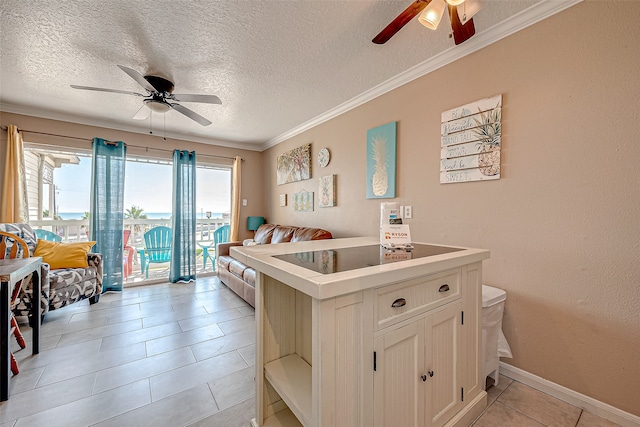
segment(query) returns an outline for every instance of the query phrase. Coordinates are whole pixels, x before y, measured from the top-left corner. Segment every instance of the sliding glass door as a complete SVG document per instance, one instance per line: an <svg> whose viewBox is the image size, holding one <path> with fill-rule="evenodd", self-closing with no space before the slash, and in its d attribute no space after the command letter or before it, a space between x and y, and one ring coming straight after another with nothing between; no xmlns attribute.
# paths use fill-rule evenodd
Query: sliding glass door
<svg viewBox="0 0 640 427"><path fill-rule="evenodd" d="M43 228L57 233L66 241L88 240L91 169L90 151L31 148L25 151L29 198L30 222L34 228ZM150 281L167 281L169 272L169 262L147 263L143 253L147 246L143 233L160 226L171 227L172 205L172 164L170 160L161 160L128 155L125 170L124 211L125 246L123 276L125 286ZM213 274L211 258L207 259L206 254L213 255L211 248L214 230L229 223L231 195L231 167L199 163L196 172L196 231L197 253L196 262L198 275Z"/></svg>

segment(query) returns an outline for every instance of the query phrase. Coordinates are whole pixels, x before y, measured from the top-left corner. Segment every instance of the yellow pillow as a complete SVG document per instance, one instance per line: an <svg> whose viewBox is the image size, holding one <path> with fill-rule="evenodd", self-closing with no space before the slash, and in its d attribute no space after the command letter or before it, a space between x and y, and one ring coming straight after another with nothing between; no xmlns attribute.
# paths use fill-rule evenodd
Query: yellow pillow
<svg viewBox="0 0 640 427"><path fill-rule="evenodd" d="M67 243L59 242L52 242L40 239L39 238L34 256L42 257L44 263L48 263L51 269L74 268L88 268L87 254L95 244L95 241Z"/></svg>

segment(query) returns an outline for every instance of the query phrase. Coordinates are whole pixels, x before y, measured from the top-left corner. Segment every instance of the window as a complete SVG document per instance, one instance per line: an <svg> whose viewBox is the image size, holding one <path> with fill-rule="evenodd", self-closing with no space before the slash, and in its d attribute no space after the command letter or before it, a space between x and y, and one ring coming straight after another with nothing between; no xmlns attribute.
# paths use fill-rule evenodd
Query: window
<svg viewBox="0 0 640 427"><path fill-rule="evenodd" d="M66 240L86 240L91 197L91 154L87 151L68 151L63 148L58 149L38 146L25 149L25 156L31 225L35 228L45 228L58 233ZM140 250L144 247L143 232L155 225L171 225L172 205L172 161L132 156L128 156L125 171L125 187L124 200L125 227L132 230L128 245ZM231 167L199 163L196 172L196 184L197 242L211 241L213 231L220 226L229 223L231 202ZM133 272L129 281L140 281L139 265L134 263ZM165 268L164 277L168 275L168 268ZM202 265L202 257L196 260ZM210 263L206 266L211 271Z"/></svg>

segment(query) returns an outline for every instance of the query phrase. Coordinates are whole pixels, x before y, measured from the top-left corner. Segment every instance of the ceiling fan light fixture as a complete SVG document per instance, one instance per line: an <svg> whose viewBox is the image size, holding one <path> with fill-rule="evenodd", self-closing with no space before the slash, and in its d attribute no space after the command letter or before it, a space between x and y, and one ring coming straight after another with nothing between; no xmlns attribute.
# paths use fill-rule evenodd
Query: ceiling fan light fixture
<svg viewBox="0 0 640 427"><path fill-rule="evenodd" d="M432 0L429 4L420 15L418 19L421 24L430 29L435 30L438 26L444 12L445 6L445 0Z"/></svg>
<svg viewBox="0 0 640 427"><path fill-rule="evenodd" d="M457 6L465 2L465 0L446 0L447 3L452 6Z"/></svg>
<svg viewBox="0 0 640 427"><path fill-rule="evenodd" d="M468 20L474 17L481 8L481 4L479 0L466 0L462 5L457 8L457 12L460 20L463 26Z"/></svg>
<svg viewBox="0 0 640 427"><path fill-rule="evenodd" d="M145 105L151 110L155 112L161 113L165 113L171 109L171 105L168 103L151 99L147 99L149 100L144 100Z"/></svg>

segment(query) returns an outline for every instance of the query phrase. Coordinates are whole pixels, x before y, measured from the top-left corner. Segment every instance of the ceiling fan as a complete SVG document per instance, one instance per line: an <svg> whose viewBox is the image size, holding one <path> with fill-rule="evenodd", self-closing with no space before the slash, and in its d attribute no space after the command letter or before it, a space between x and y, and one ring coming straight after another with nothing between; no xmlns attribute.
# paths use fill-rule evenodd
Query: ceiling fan
<svg viewBox="0 0 640 427"><path fill-rule="evenodd" d="M409 22L412 19L419 14L419 21L428 28L435 30L437 27L444 12L444 8L447 7L450 20L453 38L456 45L460 44L467 40L475 34L475 29L472 17L480 10L480 5L478 0L446 0L446 5L444 0L416 0L401 13L378 34L371 42L378 44L384 44Z"/></svg>
<svg viewBox="0 0 640 427"><path fill-rule="evenodd" d="M117 93L139 96L144 98L144 104L135 115L133 119L144 119L148 116L150 111L164 113L172 109L188 117L203 126L209 126L212 122L193 111L175 102L169 101L186 102L192 102L212 104L222 104L221 100L216 95L190 94L173 94L174 84L170 81L162 77L149 75L144 76L136 70L120 65L117 66L145 89L147 93L143 94L137 92L75 85L71 85L72 88L77 89Z"/></svg>

